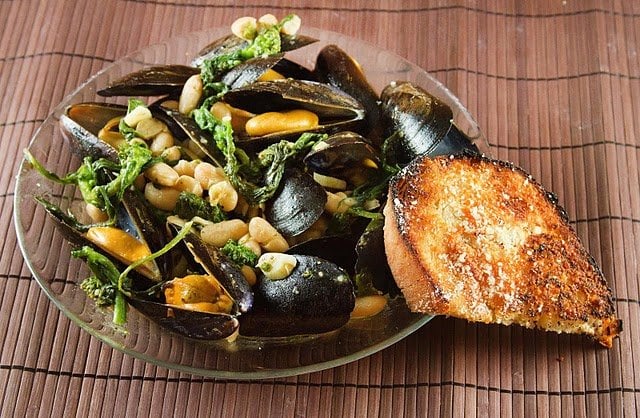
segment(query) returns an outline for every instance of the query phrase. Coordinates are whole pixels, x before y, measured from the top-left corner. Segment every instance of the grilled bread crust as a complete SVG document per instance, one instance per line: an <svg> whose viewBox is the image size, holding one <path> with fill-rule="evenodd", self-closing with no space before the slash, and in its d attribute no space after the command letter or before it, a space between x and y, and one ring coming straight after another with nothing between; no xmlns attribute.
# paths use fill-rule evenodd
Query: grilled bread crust
<svg viewBox="0 0 640 418"><path fill-rule="evenodd" d="M384 239L388 262L394 277L412 311L440 315L446 315L484 323L513 324L559 332L588 334L606 347L611 347L613 338L618 335L622 325L615 314L609 289L600 269L581 243L554 195L546 191L525 172L512 164L479 156L464 155L453 157L417 158L391 181L385 211Z"/></svg>

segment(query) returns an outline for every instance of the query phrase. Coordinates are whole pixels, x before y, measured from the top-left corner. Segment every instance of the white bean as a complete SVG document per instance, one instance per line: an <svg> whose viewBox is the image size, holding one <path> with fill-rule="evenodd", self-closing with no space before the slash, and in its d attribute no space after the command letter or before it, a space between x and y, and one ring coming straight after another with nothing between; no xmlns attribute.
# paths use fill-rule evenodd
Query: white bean
<svg viewBox="0 0 640 418"><path fill-rule="evenodd" d="M180 175L187 175L195 178L195 167L201 163L197 160L193 160L189 161L185 160L181 160L172 168Z"/></svg>
<svg viewBox="0 0 640 418"><path fill-rule="evenodd" d="M228 212L232 211L236 206L238 202L238 194L231 184L228 180L225 180L214 184L209 187L209 202L214 205L220 205L223 211Z"/></svg>
<svg viewBox="0 0 640 418"><path fill-rule="evenodd" d="M171 211L175 208L180 192L181 191L168 187L164 187L156 188L153 183L148 183L145 185L144 194L145 198L154 206L159 209L167 211Z"/></svg>
<svg viewBox="0 0 640 418"><path fill-rule="evenodd" d="M258 259L257 266L263 272L264 276L271 280L279 280L288 277L297 265L297 260L294 255L270 252L269 253L265 253Z"/></svg>
<svg viewBox="0 0 640 418"><path fill-rule="evenodd" d="M197 74L190 77L185 83L180 96L178 111L183 114L188 114L196 108L203 93L203 83L200 74Z"/></svg>
<svg viewBox="0 0 640 418"><path fill-rule="evenodd" d="M201 237L204 242L217 247L221 247L225 245L229 239L238 240L248 232L248 227L246 223L239 219L234 219L206 225L201 229Z"/></svg>
<svg viewBox="0 0 640 418"><path fill-rule="evenodd" d="M226 179L224 171L221 167L216 167L209 163L205 162L201 162L195 166L192 176L199 181L203 189L208 190L211 185L225 180Z"/></svg>
<svg viewBox="0 0 640 418"><path fill-rule="evenodd" d="M177 190L189 192L201 197L203 193L203 190L199 182L192 177L183 175L178 178L178 180L174 186Z"/></svg>
<svg viewBox="0 0 640 418"><path fill-rule="evenodd" d="M179 176L173 168L167 164L162 162L160 162L153 165L147 169L144 173L147 178L151 181L162 186L166 186L170 187L175 185L178 180Z"/></svg>
<svg viewBox="0 0 640 418"><path fill-rule="evenodd" d="M167 131L159 132L152 141L149 147L151 151L153 156L158 156L166 149L174 145L174 139L171 133Z"/></svg>
<svg viewBox="0 0 640 418"><path fill-rule="evenodd" d="M130 127L135 128L140 121L147 119L152 118L152 114L148 108L144 106L138 106L128 113L124 118L125 123Z"/></svg>

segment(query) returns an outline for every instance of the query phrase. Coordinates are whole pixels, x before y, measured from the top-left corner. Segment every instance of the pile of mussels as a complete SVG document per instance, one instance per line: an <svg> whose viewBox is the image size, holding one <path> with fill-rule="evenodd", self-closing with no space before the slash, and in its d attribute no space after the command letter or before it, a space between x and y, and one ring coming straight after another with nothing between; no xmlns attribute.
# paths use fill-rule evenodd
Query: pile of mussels
<svg viewBox="0 0 640 418"><path fill-rule="evenodd" d="M336 45L328 45L319 52L313 70L286 59L286 52L317 41L297 33L299 18L291 15L279 22L267 14L260 19L242 18L235 22L230 35L215 41L200 52L191 65L169 65L149 67L123 77L97 93L103 96L154 97L150 104L130 99L129 106L96 102L71 105L61 118L61 130L92 172L90 186L76 182L87 202L89 221L84 223L42 198L37 198L75 248L88 246L105 255L120 273L143 256L148 258L110 286L132 306L174 332L197 339L231 338L238 334L250 336L282 336L320 333L337 329L354 317L373 315L384 308L386 299L399 295L386 264L382 231L382 207L389 178L416 156L477 152L476 146L453 126L451 109L418 86L400 81L389 84L379 96L367 81L358 63ZM122 148L134 144L148 154L140 163ZM82 287L94 298L107 291L94 285ZM48 177L60 181L82 178L80 171L61 179L49 172ZM119 181L122 188L115 193L112 186Z"/></svg>

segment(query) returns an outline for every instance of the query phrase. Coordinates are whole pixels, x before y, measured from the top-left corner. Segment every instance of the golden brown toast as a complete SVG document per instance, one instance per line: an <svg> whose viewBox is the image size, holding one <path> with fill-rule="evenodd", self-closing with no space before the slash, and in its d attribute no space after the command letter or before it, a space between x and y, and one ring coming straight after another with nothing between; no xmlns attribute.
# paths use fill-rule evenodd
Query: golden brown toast
<svg viewBox="0 0 640 418"><path fill-rule="evenodd" d="M615 315L610 290L600 270L568 223L564 210L558 206L555 197L547 192L524 171L506 162L491 160L485 157L467 155L454 157L419 157L392 180L385 210L384 238L388 262L395 279L412 311L440 315L446 315L484 323L514 324L559 332L588 334L605 346L610 348L622 325Z"/></svg>

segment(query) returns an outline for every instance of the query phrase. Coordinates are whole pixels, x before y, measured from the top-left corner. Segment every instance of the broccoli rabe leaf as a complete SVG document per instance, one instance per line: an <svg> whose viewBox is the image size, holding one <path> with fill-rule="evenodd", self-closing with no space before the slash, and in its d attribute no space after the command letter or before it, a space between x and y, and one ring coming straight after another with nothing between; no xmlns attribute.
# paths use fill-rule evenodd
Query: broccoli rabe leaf
<svg viewBox="0 0 640 418"><path fill-rule="evenodd" d="M214 222L221 222L227 218L221 208L217 205L213 205L204 199L192 193L183 191L179 196L175 208L174 213L181 218L189 221L195 217L199 217Z"/></svg>
<svg viewBox="0 0 640 418"><path fill-rule="evenodd" d="M241 244L236 241L230 239L221 249L221 252L228 257L231 261L240 266L246 265L254 267L259 257L251 250L251 249Z"/></svg>

